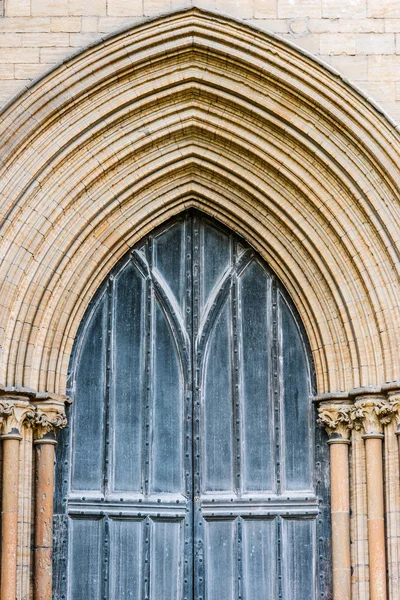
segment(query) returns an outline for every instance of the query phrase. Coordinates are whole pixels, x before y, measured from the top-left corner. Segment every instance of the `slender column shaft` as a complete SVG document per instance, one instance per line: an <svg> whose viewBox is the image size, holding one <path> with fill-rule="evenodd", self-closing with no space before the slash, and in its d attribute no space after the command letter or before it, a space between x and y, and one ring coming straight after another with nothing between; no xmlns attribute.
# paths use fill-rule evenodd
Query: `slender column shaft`
<svg viewBox="0 0 400 600"><path fill-rule="evenodd" d="M35 516L35 539L34 562L34 600L52 600L52 561L53 539L53 505L54 483L54 456L55 440L47 437L35 441Z"/></svg>
<svg viewBox="0 0 400 600"><path fill-rule="evenodd" d="M350 547L350 511L349 488L349 462L348 451L349 441L344 439L334 439L329 441L330 447L331 500L332 532L333 589L334 595L334 600L351 600L351 570Z"/></svg>
<svg viewBox="0 0 400 600"><path fill-rule="evenodd" d="M366 462L367 506L368 540L369 546L370 582L370 600L387 600L386 567L385 536L384 513L383 465L382 446L382 435L377 434L376 436L370 435L363 436L365 440Z"/></svg>
<svg viewBox="0 0 400 600"><path fill-rule="evenodd" d="M2 488L2 521L1 544L1 587L0 596L1 600L15 600L17 591L17 552L18 530L18 498L19 476L19 448L21 437L17 431L3 436L3 465Z"/></svg>

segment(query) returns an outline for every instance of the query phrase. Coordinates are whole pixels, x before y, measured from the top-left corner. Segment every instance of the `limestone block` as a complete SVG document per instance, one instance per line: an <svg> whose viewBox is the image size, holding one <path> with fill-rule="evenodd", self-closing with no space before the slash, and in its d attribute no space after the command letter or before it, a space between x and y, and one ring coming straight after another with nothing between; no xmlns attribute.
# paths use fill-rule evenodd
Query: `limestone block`
<svg viewBox="0 0 400 600"><path fill-rule="evenodd" d="M69 5L68 0L31 0L31 12L32 16L59 16L68 15Z"/></svg>
<svg viewBox="0 0 400 600"><path fill-rule="evenodd" d="M81 23L81 31L86 33L87 32L97 32L98 30L98 17L83 17Z"/></svg>
<svg viewBox="0 0 400 600"><path fill-rule="evenodd" d="M39 63L39 48L14 48L16 47L8 48L4 47L0 49L0 63L16 63L14 64L23 63Z"/></svg>
<svg viewBox="0 0 400 600"><path fill-rule="evenodd" d="M383 85L379 82L366 81L359 84L362 90L368 94L372 99L379 103L384 102L396 102L396 82L387 82Z"/></svg>
<svg viewBox="0 0 400 600"><path fill-rule="evenodd" d="M140 21L140 17L132 17L128 18L124 17L100 17L98 20L98 33L110 33L124 27L130 27Z"/></svg>
<svg viewBox="0 0 400 600"><path fill-rule="evenodd" d="M396 54L400 54L400 34L396 34Z"/></svg>
<svg viewBox="0 0 400 600"><path fill-rule="evenodd" d="M366 17L367 11L367 4L366 0L322 0L322 15L324 18L328 18L349 17L353 19Z"/></svg>
<svg viewBox="0 0 400 600"><path fill-rule="evenodd" d="M43 64L21 64L15 65L15 79L29 80L34 79L43 73L46 69Z"/></svg>
<svg viewBox="0 0 400 600"><path fill-rule="evenodd" d="M329 33L320 35L320 53L330 55L328 54L338 55L343 54L352 55L356 54L356 39L355 34L350 33L346 34L344 33L332 34Z"/></svg>
<svg viewBox="0 0 400 600"><path fill-rule="evenodd" d="M55 48L46 47L40 49L40 62L47 64L56 64L60 62L69 56L74 52L74 49L69 47Z"/></svg>
<svg viewBox="0 0 400 600"><path fill-rule="evenodd" d="M396 18L400 17L400 4L399 0L368 0L368 16L375 18L379 17L384 18Z"/></svg>
<svg viewBox="0 0 400 600"><path fill-rule="evenodd" d="M253 0L216 0L216 8L217 12L241 19L251 19L253 16Z"/></svg>
<svg viewBox="0 0 400 600"><path fill-rule="evenodd" d="M356 48L357 54L393 54L395 51L395 39L394 34L390 33L378 34L372 33L356 34Z"/></svg>
<svg viewBox="0 0 400 600"><path fill-rule="evenodd" d="M26 85L30 81L16 80L9 80L5 81L1 81L0 90L0 105L4 105Z"/></svg>
<svg viewBox="0 0 400 600"><path fill-rule="evenodd" d="M171 0L171 10L177 10L182 9L187 7L192 6L192 0Z"/></svg>
<svg viewBox="0 0 400 600"><path fill-rule="evenodd" d="M143 4L141 0L108 0L107 11L108 16L141 16L143 13Z"/></svg>
<svg viewBox="0 0 400 600"><path fill-rule="evenodd" d="M26 32L46 32L50 31L50 17L31 17L28 19L20 17L8 18L0 19L0 33L11 32L9 33Z"/></svg>
<svg viewBox="0 0 400 600"><path fill-rule="evenodd" d="M400 33L400 18L398 19L382 19L382 23L383 21L385 25L385 31L388 32ZM377 19L374 20L377 21Z"/></svg>
<svg viewBox="0 0 400 600"><path fill-rule="evenodd" d="M92 33L88 32L86 33L76 33L70 34L70 46L76 48L78 47L83 48L97 41L100 37L100 33Z"/></svg>
<svg viewBox="0 0 400 600"><path fill-rule="evenodd" d="M351 81L357 82L358 81L364 81L368 79L368 60L366 56L350 56L343 55L339 56L332 56L330 62L331 65Z"/></svg>
<svg viewBox="0 0 400 600"><path fill-rule="evenodd" d="M254 18L273 18L277 16L278 4L277 0L254 0Z"/></svg>
<svg viewBox="0 0 400 600"><path fill-rule="evenodd" d="M21 47L22 45L22 34L16 33L6 33L4 34L0 34L0 47Z"/></svg>
<svg viewBox="0 0 400 600"><path fill-rule="evenodd" d="M22 46L38 48L36 47L64 47L69 46L69 33L22 33Z"/></svg>
<svg viewBox="0 0 400 600"><path fill-rule="evenodd" d="M97 16L107 15L107 4L106 0L69 0L69 10L68 14L72 16L88 15Z"/></svg>
<svg viewBox="0 0 400 600"><path fill-rule="evenodd" d="M308 22L309 31L317 33L368 33L372 32L377 33L385 33L385 19L379 19L363 18L357 19L348 18L330 19L324 18L322 19L309 19Z"/></svg>
<svg viewBox="0 0 400 600"><path fill-rule="evenodd" d="M9 64L1 65L0 63L0 81L3 80L7 80L14 79L14 72L15 68L13 64ZM2 84L0 82L0 88Z"/></svg>
<svg viewBox="0 0 400 600"><path fill-rule="evenodd" d="M390 55L386 56L378 55L368 56L368 79L371 81L383 82L390 81L400 81L400 55Z"/></svg>
<svg viewBox="0 0 400 600"><path fill-rule="evenodd" d="M319 54L320 41L320 37L317 33L312 35L308 35L303 37L297 37L287 38L302 49L315 55Z"/></svg>
<svg viewBox="0 0 400 600"><path fill-rule="evenodd" d="M78 17L52 17L51 20L50 27L52 32L64 32L68 33L79 32L81 29L81 19Z"/></svg>
<svg viewBox="0 0 400 600"><path fill-rule="evenodd" d="M7 0L6 7L7 17L20 16L30 16L31 12L31 0Z"/></svg>
<svg viewBox="0 0 400 600"><path fill-rule="evenodd" d="M143 14L146 16L154 16L158 15L163 14L171 10L171 0L143 0Z"/></svg>
<svg viewBox="0 0 400 600"><path fill-rule="evenodd" d="M321 0L278 0L278 17L283 18L310 17L321 18L322 14L322 4Z"/></svg>
<svg viewBox="0 0 400 600"><path fill-rule="evenodd" d="M254 19L249 21L249 25L250 24L264 31L268 31L276 33L289 33L289 27L288 20L284 19Z"/></svg>

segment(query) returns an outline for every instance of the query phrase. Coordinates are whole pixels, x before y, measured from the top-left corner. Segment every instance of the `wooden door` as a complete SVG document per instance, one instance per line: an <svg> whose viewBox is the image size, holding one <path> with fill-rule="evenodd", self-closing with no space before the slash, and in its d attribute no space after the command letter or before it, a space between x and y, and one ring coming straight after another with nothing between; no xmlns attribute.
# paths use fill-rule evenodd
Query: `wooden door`
<svg viewBox="0 0 400 600"><path fill-rule="evenodd" d="M64 435L58 472L60 494L56 519L55 598L75 600L307 600L330 597L326 532L326 494L320 445L316 440L311 395L310 363L302 330L286 292L253 249L232 233L196 211L188 211L145 238L114 269L89 308L78 336L71 368L70 391L73 401L70 432Z"/></svg>

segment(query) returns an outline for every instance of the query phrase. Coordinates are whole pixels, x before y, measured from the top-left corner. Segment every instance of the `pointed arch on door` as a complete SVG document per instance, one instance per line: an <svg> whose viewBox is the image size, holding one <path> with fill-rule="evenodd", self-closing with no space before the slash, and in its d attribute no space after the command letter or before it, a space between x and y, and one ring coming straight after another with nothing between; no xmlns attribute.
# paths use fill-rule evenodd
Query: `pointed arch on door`
<svg viewBox="0 0 400 600"><path fill-rule="evenodd" d="M361 386L381 385L398 377L400 320L396 317L399 304L399 135L393 124L341 76L284 41L231 20L195 9L189 9L147 22L107 38L65 62L21 94L0 116L2 128L0 163L2 234L0 248L4 260L0 269L2 308L0 313L1 355L0 380L7 386L20 386L64 394L71 348L81 319L100 282L124 253L149 231L190 205L215 217L245 238L272 267L289 292L302 318L313 352L319 393L346 391Z"/></svg>

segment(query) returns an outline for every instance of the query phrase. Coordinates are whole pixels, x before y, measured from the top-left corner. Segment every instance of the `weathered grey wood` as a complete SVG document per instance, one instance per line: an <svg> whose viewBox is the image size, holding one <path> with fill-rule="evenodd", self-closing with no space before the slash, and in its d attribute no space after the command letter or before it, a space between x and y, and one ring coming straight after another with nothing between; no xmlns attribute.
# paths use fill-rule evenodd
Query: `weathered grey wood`
<svg viewBox="0 0 400 600"><path fill-rule="evenodd" d="M105 293L97 305L88 323L83 335L81 347L78 352L77 369L75 381L74 397L79 398L79 402L74 405L73 432L72 440L73 446L72 490L102 491L104 474L103 469L104 435L105 389L106 373L107 315L107 297Z"/></svg>
<svg viewBox="0 0 400 600"><path fill-rule="evenodd" d="M69 571L69 597L75 600L99 600L102 595L102 570L103 562L102 558L103 542L103 520L98 518L84 519L70 519L70 527L69 536L70 540L69 557L70 568Z"/></svg>
<svg viewBox="0 0 400 600"><path fill-rule="evenodd" d="M141 596L142 579L144 574L143 567L143 556L142 556L144 520L118 519L112 519L110 522L110 598L121 600L140 600Z"/></svg>
<svg viewBox="0 0 400 600"><path fill-rule="evenodd" d="M74 399L71 433L60 436L62 464L58 465L57 480L60 484L55 522L64 525L69 514L68 599L137 600L305 600L330 597L329 559L329 531L326 458L320 439L315 443L311 396L310 360L301 325L284 289L253 250L226 229L195 211L190 211L149 235L117 265L92 303L80 331L74 352L69 390ZM65 594L65 553L58 545L56 560L55 589ZM79 594L80 560L90 574L90 583ZM72 458L73 468L69 488L67 482L68 452ZM315 450L319 459L314 472Z"/></svg>
<svg viewBox="0 0 400 600"><path fill-rule="evenodd" d="M243 519L243 600L253 600L257 599L268 600L276 600L278 597L277 572L277 551L276 520L268 519Z"/></svg>
<svg viewBox="0 0 400 600"><path fill-rule="evenodd" d="M142 434L144 413L143 380L145 349L145 316L144 312L145 302L145 281L132 264L128 263L114 281L113 318L112 354L113 358L111 385L111 400L112 430L110 436L113 450L112 459L112 488L116 491L134 491L141 492L143 488L141 465L144 439Z"/></svg>
<svg viewBox="0 0 400 600"><path fill-rule="evenodd" d="M316 521L307 519L296 519L282 518L283 570L283 580L284 600L296 600L316 597L316 573L315 564L317 559L316 554Z"/></svg>
<svg viewBox="0 0 400 600"><path fill-rule="evenodd" d="M313 432L312 415L312 408L309 376L304 344L294 316L283 296L279 293L279 307L281 330L282 392L283 433L284 463L284 490L311 490L313 486L312 481Z"/></svg>
<svg viewBox="0 0 400 600"><path fill-rule="evenodd" d="M236 555L236 521L232 520L224 521L217 521L213 520L206 522L206 580L207 600L232 600L235 598L236 580L236 573L234 555Z"/></svg>
<svg viewBox="0 0 400 600"><path fill-rule="evenodd" d="M154 519L152 523L152 549L150 571L151 575L150 592L150 600L178 600L182 597L183 587L182 577L183 557L181 553L183 538L182 532L183 524L182 520L176 521L165 521Z"/></svg>
<svg viewBox="0 0 400 600"><path fill-rule="evenodd" d="M240 334L240 395L243 419L243 478L242 483L244 492L274 490L274 476L275 464L274 458L273 404L271 394L271 338L271 324L272 316L270 290L271 284L270 277L257 261L253 261L246 269L240 278L240 301L239 306Z"/></svg>
<svg viewBox="0 0 400 600"><path fill-rule="evenodd" d="M204 396L203 400L204 420L204 477L203 486L204 491L234 491L233 454L233 418L232 395L232 370L230 346L230 327L231 317L229 304L225 303L216 322L206 351L207 355L205 362L203 379L204 383Z"/></svg>

